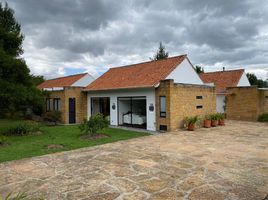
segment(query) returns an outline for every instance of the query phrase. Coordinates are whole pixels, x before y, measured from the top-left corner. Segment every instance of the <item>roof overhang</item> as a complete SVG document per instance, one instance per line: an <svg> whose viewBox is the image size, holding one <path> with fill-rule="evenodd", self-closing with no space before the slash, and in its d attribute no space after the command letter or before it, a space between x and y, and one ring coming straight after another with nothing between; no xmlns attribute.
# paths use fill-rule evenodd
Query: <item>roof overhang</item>
<svg viewBox="0 0 268 200"><path fill-rule="evenodd" d="M154 89L154 86L141 86L137 87L133 86L134 87L129 87L113 88L106 88L94 90L95 89L83 89L83 91L88 92L95 92L110 91L122 90L135 89Z"/></svg>

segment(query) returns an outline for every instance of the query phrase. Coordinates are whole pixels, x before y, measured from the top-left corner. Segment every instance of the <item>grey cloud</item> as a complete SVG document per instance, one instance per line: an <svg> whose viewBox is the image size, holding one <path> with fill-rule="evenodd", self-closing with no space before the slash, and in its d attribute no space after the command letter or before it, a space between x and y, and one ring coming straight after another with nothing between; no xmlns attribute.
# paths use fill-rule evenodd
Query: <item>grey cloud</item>
<svg viewBox="0 0 268 200"><path fill-rule="evenodd" d="M268 19L268 2L264 0L257 1L251 0L236 1L232 0L182 0L178 1L174 0L162 1L163 0L125 1L99 0L53 0L49 1L37 0L7 0L15 10L16 15L21 24L26 37L25 45L26 59L31 59L31 65L38 57L37 53L45 52L42 58L42 63L47 62L46 67L53 62L64 65L78 64L88 66L89 71L101 73L108 68L102 66L114 66L147 60L154 54L159 42L162 41L171 55L188 53L192 62L197 64L201 63L208 66L215 66L219 63L233 67L250 65L252 70L256 65L256 70L268 64L268 44L268 27L266 23Z"/></svg>

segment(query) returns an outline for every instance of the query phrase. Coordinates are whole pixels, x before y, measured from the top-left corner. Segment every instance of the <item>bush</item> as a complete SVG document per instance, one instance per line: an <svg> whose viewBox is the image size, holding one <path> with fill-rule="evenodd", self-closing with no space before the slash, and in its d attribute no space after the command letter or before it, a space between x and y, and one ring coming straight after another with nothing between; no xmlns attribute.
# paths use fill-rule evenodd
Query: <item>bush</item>
<svg viewBox="0 0 268 200"><path fill-rule="evenodd" d="M197 123L198 121L198 116L194 116L192 117L186 117L185 119L185 123L188 127L189 124L193 124L193 125Z"/></svg>
<svg viewBox="0 0 268 200"><path fill-rule="evenodd" d="M261 122L268 122L268 113L264 113L260 115L259 114L258 121Z"/></svg>
<svg viewBox="0 0 268 200"><path fill-rule="evenodd" d="M91 116L89 119L89 120L84 119L82 123L80 124L79 128L83 134L86 134L95 135L100 131L105 128L108 127L109 123L109 121L101 114L96 114L98 115Z"/></svg>
<svg viewBox="0 0 268 200"><path fill-rule="evenodd" d="M218 120L219 118L219 114L217 113L213 114L210 115L211 120Z"/></svg>
<svg viewBox="0 0 268 200"><path fill-rule="evenodd" d="M6 128L3 132L4 135L25 135L33 133L40 131L40 124L39 124L35 122L27 121L25 122L21 122Z"/></svg>
<svg viewBox="0 0 268 200"><path fill-rule="evenodd" d="M54 123L55 125L61 121L61 112L59 111L53 111L49 112L46 112L43 117L44 120L51 123Z"/></svg>

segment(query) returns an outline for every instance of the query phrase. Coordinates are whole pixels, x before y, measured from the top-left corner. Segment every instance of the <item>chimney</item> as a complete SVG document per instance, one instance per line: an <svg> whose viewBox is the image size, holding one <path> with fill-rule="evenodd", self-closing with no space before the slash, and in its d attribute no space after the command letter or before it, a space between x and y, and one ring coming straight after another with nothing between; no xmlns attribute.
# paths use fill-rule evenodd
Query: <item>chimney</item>
<svg viewBox="0 0 268 200"><path fill-rule="evenodd" d="M225 67L223 67L223 71L225 71Z"/></svg>

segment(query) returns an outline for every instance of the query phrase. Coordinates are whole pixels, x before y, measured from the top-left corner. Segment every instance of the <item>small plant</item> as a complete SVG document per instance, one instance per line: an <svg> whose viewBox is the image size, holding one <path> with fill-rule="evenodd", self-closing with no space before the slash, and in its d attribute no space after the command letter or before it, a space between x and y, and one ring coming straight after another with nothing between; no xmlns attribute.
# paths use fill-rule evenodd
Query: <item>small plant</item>
<svg viewBox="0 0 268 200"><path fill-rule="evenodd" d="M222 125L221 126L225 125L224 121L225 117L224 113L218 113L217 115L218 121L218 125Z"/></svg>
<svg viewBox="0 0 268 200"><path fill-rule="evenodd" d="M35 122L29 121L24 121L26 122L21 122L16 124L9 127L5 130L3 132L4 135L25 135L33 133L40 131L40 124Z"/></svg>
<svg viewBox="0 0 268 200"><path fill-rule="evenodd" d="M209 115L205 115L204 118L204 127L206 128L210 128L211 126L211 116Z"/></svg>
<svg viewBox="0 0 268 200"><path fill-rule="evenodd" d="M50 112L46 112L43 117L44 120L50 123L54 123L52 124L57 125L61 120L61 112L59 111L52 111Z"/></svg>
<svg viewBox="0 0 268 200"><path fill-rule="evenodd" d="M193 130L195 129L195 125L198 121L198 116L195 116L191 117L186 117L185 119L185 123L188 128L188 130L194 131Z"/></svg>
<svg viewBox="0 0 268 200"><path fill-rule="evenodd" d="M41 200L44 198L29 198L27 194L24 192L20 192L15 195L14 196L12 192L10 192L5 198L1 198L1 197L0 195L0 200Z"/></svg>
<svg viewBox="0 0 268 200"><path fill-rule="evenodd" d="M218 115L216 112L215 114L211 114L210 116L211 120L211 125L212 127L216 127L218 123Z"/></svg>
<svg viewBox="0 0 268 200"><path fill-rule="evenodd" d="M95 115L90 117L89 120L84 119L82 123L81 123L79 127L80 131L84 134L88 134L93 136L94 135L98 134L98 132L102 130L107 127L108 127L109 123L109 121L101 114L97 114Z"/></svg>
<svg viewBox="0 0 268 200"><path fill-rule="evenodd" d="M259 114L258 121L261 122L268 122L268 113L264 113L260 115Z"/></svg>

